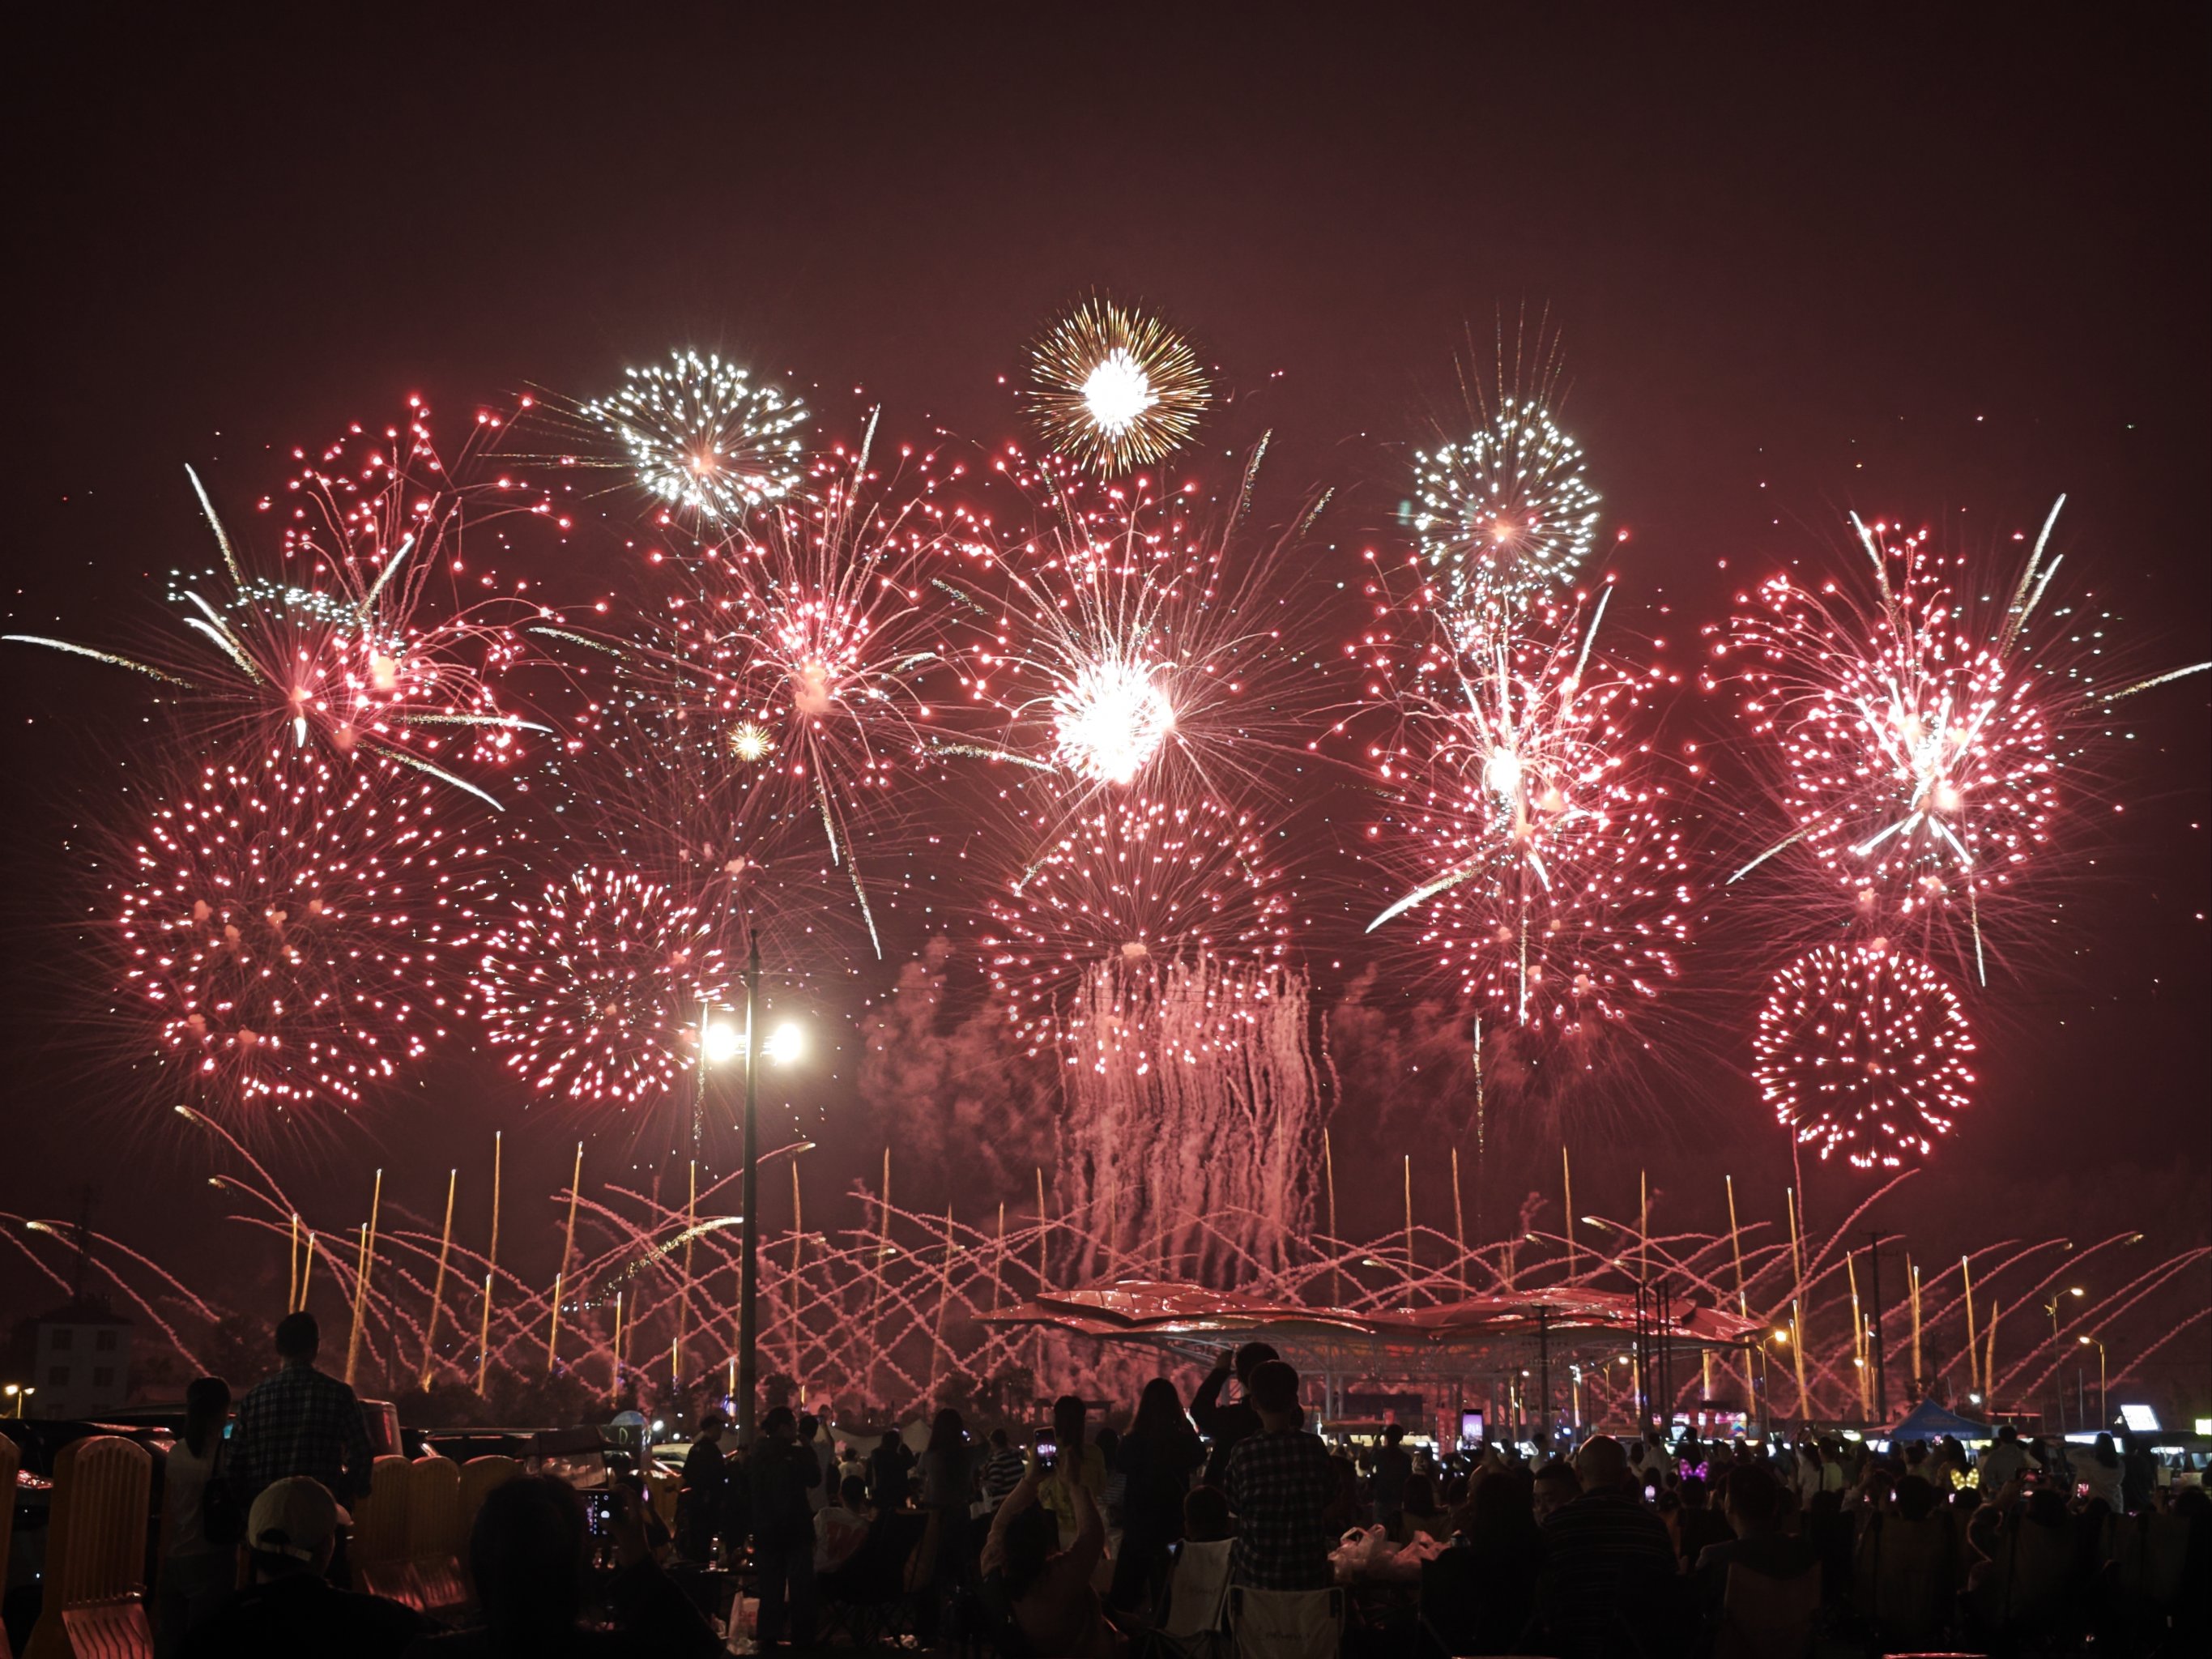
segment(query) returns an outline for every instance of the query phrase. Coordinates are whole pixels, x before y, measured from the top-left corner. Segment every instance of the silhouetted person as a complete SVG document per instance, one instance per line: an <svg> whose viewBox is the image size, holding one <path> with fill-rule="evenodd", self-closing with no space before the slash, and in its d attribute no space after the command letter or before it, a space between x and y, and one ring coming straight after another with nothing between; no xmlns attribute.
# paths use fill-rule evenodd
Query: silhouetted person
<svg viewBox="0 0 2212 1659"><path fill-rule="evenodd" d="M871 1502L879 1510L904 1509L909 1496L909 1475L915 1462L914 1454L906 1447L896 1429L887 1431L867 1460L867 1479Z"/></svg>
<svg viewBox="0 0 2212 1659"><path fill-rule="evenodd" d="M1583 1494L1552 1511L1541 1524L1547 1555L1538 1584L1539 1613L1550 1644L1537 1650L1574 1659L1668 1646L1664 1638L1679 1634L1674 1546L1668 1531L1632 1483L1626 1449L1617 1439L1600 1434L1585 1441L1574 1455Z"/></svg>
<svg viewBox="0 0 2212 1659"><path fill-rule="evenodd" d="M242 1506L249 1510L260 1491L276 1480L301 1475L319 1482L341 1507L368 1493L374 1452L359 1402L351 1387L315 1369L320 1335L313 1316L303 1310L287 1315L275 1328L274 1339L282 1369L246 1392L238 1408L236 1430L226 1459L229 1479Z"/></svg>
<svg viewBox="0 0 2212 1659"><path fill-rule="evenodd" d="M1119 1444L1123 1475L1121 1541L1115 1560L1111 1600L1117 1607L1151 1606L1164 1579L1170 1546L1183 1535L1184 1504L1193 1474L1204 1461L1204 1449L1184 1411L1173 1382L1155 1376L1143 1389L1133 1426Z"/></svg>
<svg viewBox="0 0 2212 1659"><path fill-rule="evenodd" d="M1255 1365L1247 1382L1248 1401L1260 1424L1260 1432L1241 1438L1231 1452L1223 1486L1237 1512L1238 1528L1232 1553L1232 1572L1237 1583L1265 1590L1326 1589L1332 1581L1328 1556L1340 1492L1338 1469L1320 1437L1304 1430L1297 1371L1278 1358Z"/></svg>
<svg viewBox="0 0 2212 1659"><path fill-rule="evenodd" d="M1106 1528L1089 1488L1079 1483L1069 1491L1079 1517L1073 1541L1064 1550L1058 1547L1058 1524L1037 1503L1042 1472L1033 1468L997 1510L981 1553L981 1569L987 1583L1008 1609L1021 1634L1024 1648L1035 1659L1104 1659L1120 1650L1091 1583L1104 1553Z"/></svg>
<svg viewBox="0 0 2212 1659"><path fill-rule="evenodd" d="M747 1457L755 1560L759 1577L757 1638L763 1646L781 1639L787 1622L793 1641L804 1647L813 1640L816 1610L813 1513L809 1494L820 1484L821 1470L812 1453L799 1442L795 1416L789 1407L775 1407L762 1418L758 1436Z"/></svg>
<svg viewBox="0 0 2212 1659"><path fill-rule="evenodd" d="M582 1498L558 1477L539 1476L511 1479L488 1493L471 1529L469 1549L471 1572L484 1622L483 1628L421 1640L407 1650L408 1659L710 1659L722 1645L678 1586L661 1571L648 1550L640 1499L627 1486L611 1488L611 1533L617 1565L605 1589L614 1629L596 1628L583 1622L586 1561L592 1545Z"/></svg>
<svg viewBox="0 0 2212 1659"><path fill-rule="evenodd" d="M249 1511L245 1540L250 1553L251 1583L235 1591L190 1633L183 1650L188 1659L394 1659L420 1635L438 1629L436 1623L392 1600L337 1589L327 1579L343 1513L328 1490L313 1479L295 1476L277 1480L263 1487Z"/></svg>
<svg viewBox="0 0 2212 1659"><path fill-rule="evenodd" d="M1229 1453L1238 1441L1261 1431L1258 1415L1248 1401L1220 1404L1220 1395L1232 1372L1242 1389L1249 1386L1249 1375L1259 1364L1277 1359L1277 1352L1266 1342L1253 1341L1221 1353L1212 1371L1201 1382L1190 1407L1190 1417L1210 1443L1205 1478L1209 1484L1222 1485Z"/></svg>
<svg viewBox="0 0 2212 1659"><path fill-rule="evenodd" d="M242 1529L234 1522L228 1535L211 1538L206 1528L210 1488L223 1498L227 1452L223 1434L232 1405L229 1387L222 1378L204 1376L186 1388L185 1432L168 1453L163 1469L159 1566L154 1605L157 1656L169 1659L180 1650L185 1636L223 1601L236 1583L235 1553ZM243 1520L233 1502L217 1510Z"/></svg>
<svg viewBox="0 0 2212 1659"><path fill-rule="evenodd" d="M727 1498L728 1467L720 1445L728 1423L724 1413L712 1409L703 1416L683 1466L679 1509L678 1542L683 1555L690 1561L711 1564L715 1534L723 1519Z"/></svg>
<svg viewBox="0 0 2212 1659"><path fill-rule="evenodd" d="M1413 1457L1402 1448L1403 1426L1393 1422L1383 1430L1383 1444L1375 1452L1370 1486L1376 1522L1389 1529L1404 1506L1405 1490L1413 1471Z"/></svg>

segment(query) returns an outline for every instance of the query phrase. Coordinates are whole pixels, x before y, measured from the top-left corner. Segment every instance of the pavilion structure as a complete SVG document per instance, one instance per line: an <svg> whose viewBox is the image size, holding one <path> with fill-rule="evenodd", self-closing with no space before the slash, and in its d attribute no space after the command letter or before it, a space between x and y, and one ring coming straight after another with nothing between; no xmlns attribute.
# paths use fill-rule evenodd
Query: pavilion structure
<svg viewBox="0 0 2212 1659"><path fill-rule="evenodd" d="M1187 1361L1209 1364L1224 1346L1264 1340L1319 1386L1323 1418L1339 1419L1349 1386L1363 1380L1415 1382L1453 1390L1455 1418L1470 1391L1479 1399L1502 1378L1516 1420L1583 1426L1579 1386L1570 1385L1566 1403L1553 1393L1555 1372L1577 1380L1600 1366L1630 1366L1638 1423L1655 1422L1656 1402L1674 1398L1674 1368L1717 1352L1739 1356L1748 1375L1765 1325L1700 1299L1674 1295L1664 1284L1616 1291L1569 1285L1471 1296L1450 1303L1380 1310L1284 1304L1183 1283L1122 1281L1092 1288L1042 1293L1028 1303L980 1316L987 1324L1035 1328L1109 1344L1146 1346Z"/></svg>

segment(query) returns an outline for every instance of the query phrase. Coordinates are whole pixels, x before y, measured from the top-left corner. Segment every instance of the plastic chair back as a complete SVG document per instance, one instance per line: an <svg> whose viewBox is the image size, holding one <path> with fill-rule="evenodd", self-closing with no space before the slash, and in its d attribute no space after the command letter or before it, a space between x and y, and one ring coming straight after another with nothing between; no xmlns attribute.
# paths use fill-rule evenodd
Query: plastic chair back
<svg viewBox="0 0 2212 1659"><path fill-rule="evenodd" d="M1811 1650L1822 1593L1821 1572L1817 1565L1788 1579L1771 1577L1737 1564L1729 1567L1723 1594L1721 1626L1713 1650L1715 1659L1801 1659Z"/></svg>
<svg viewBox="0 0 2212 1659"><path fill-rule="evenodd" d="M418 1563L459 1557L465 1540L461 1527L460 1469L451 1459L434 1455L417 1459L410 1465L407 1491L407 1537L409 1555Z"/></svg>
<svg viewBox="0 0 2212 1659"><path fill-rule="evenodd" d="M73 1611L97 1616L102 1609L116 1609L112 1615L78 1620L89 1632L118 1630L118 1641L130 1640L128 1607L135 1607L142 1593L149 1514L151 1456L143 1447L121 1437L98 1435L65 1444L55 1459L41 1613L25 1650L25 1659L66 1659L79 1650L69 1630L67 1615Z"/></svg>
<svg viewBox="0 0 2212 1659"><path fill-rule="evenodd" d="M374 1568L404 1561L408 1555L409 1490L411 1482L409 1460L395 1455L378 1456L373 1461L369 1495L349 1507L353 1522L349 1545L349 1559L354 1566Z"/></svg>
<svg viewBox="0 0 2212 1659"><path fill-rule="evenodd" d="M119 1601L70 1607L63 1614L63 1627L76 1659L152 1659L155 1650L150 1629L143 1605L134 1597Z"/></svg>
<svg viewBox="0 0 2212 1659"><path fill-rule="evenodd" d="M9 1524L0 1526L0 1588L9 1583L8 1571L13 1534L12 1519L20 1464L20 1450L14 1440L0 1434L0 1492L7 1492L9 1509ZM9 1650L4 1628L0 1626L0 1659L8 1659Z"/></svg>

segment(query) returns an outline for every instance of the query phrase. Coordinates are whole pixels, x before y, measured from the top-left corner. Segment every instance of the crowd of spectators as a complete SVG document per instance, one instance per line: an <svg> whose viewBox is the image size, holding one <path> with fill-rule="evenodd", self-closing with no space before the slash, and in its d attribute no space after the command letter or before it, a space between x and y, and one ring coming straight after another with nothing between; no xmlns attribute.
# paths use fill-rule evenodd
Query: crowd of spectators
<svg viewBox="0 0 2212 1659"><path fill-rule="evenodd" d="M907 1607L920 1643L960 1642L1025 1659L1132 1652L1166 1614L1185 1576L1205 1567L1249 1592L1326 1600L1349 1652L1696 1656L1807 1650L1815 1638L1863 1653L1960 1643L1983 1652L2185 1651L2207 1636L2203 1586L2212 1582L2212 1502L2200 1488L2165 1488L2146 1449L2100 1436L2087 1448L2002 1432L1976 1460L1954 1439L1875 1449L1839 1435L1664 1440L1658 1432L1454 1448L1442 1461L1393 1424L1364 1452L1329 1444L1310 1428L1297 1371L1259 1342L1224 1355L1187 1406L1169 1377L1147 1382L1118 1433L1072 1395L1055 1401L1048 1428L975 1436L955 1410L860 1447L781 1405L765 1412L752 1444L736 1448L720 1412L704 1416L685 1459L674 1531L660 1528L636 1483L617 1486L599 1527L563 1480L518 1477L490 1492L468 1545L474 1607L462 1631L349 1586L345 1506L368 1492L368 1437L351 1389L317 1369L314 1322L294 1314L276 1329L281 1369L244 1396L228 1439L229 1389L212 1377L191 1385L184 1434L168 1462L155 1613L162 1655L711 1654L750 1597L758 1644L810 1646L866 1579Z"/></svg>

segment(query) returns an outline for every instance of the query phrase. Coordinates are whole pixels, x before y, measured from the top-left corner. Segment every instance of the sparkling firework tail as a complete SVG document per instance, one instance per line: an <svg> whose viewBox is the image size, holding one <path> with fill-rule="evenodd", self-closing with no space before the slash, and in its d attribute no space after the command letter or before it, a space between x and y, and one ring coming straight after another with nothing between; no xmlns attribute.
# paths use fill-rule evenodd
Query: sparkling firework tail
<svg viewBox="0 0 2212 1659"><path fill-rule="evenodd" d="M192 681L127 657L69 641L41 635L11 634L0 636L7 641L36 645L126 669L164 683L188 689L194 685Z"/></svg>

